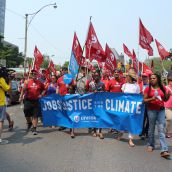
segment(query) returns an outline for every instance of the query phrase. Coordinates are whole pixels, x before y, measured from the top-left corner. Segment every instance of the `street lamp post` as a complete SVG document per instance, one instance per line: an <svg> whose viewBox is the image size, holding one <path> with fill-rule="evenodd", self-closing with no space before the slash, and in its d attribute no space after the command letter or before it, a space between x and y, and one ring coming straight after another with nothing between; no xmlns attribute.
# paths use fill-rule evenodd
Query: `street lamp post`
<svg viewBox="0 0 172 172"><path fill-rule="evenodd" d="M27 42L28 30L29 26L36 15L45 8L49 6L53 6L54 8L58 8L57 7L56 3L52 4L48 4L42 7L37 11L33 13L29 14L25 14L25 34L24 49L24 73L26 73L26 68L27 54ZM28 24L28 16L32 16L32 17L29 22Z"/></svg>

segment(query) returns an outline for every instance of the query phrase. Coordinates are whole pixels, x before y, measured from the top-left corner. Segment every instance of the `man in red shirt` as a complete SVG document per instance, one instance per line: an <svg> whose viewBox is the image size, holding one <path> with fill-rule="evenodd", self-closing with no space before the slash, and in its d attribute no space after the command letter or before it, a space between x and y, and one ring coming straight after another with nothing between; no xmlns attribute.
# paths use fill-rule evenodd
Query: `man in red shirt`
<svg viewBox="0 0 172 172"><path fill-rule="evenodd" d="M74 85L74 81L73 78L70 84L65 84L64 79L64 75L68 73L68 68L66 67L62 67L62 71L61 72L62 75L59 79L58 77L57 84L57 88L56 93L61 95L65 95L69 93L69 89L68 91L69 85ZM59 131L65 130L67 128L65 127L61 127L60 126Z"/></svg>
<svg viewBox="0 0 172 172"><path fill-rule="evenodd" d="M121 87L122 89L122 86L124 83L122 79L120 77L118 69L115 69L114 74L114 78L109 81L108 87L108 91L111 92L122 92Z"/></svg>
<svg viewBox="0 0 172 172"><path fill-rule="evenodd" d="M31 127L33 124L33 131L32 129L33 135L37 135L36 126L37 128L38 118L41 114L40 108L39 99L40 98L44 95L44 85L39 79L38 81L37 75L38 75L37 71L33 70L32 69L30 79L26 80L24 84L23 91L21 94L20 98L20 102L22 99L24 94L24 111L25 117L27 121L28 127L28 132Z"/></svg>
<svg viewBox="0 0 172 172"><path fill-rule="evenodd" d="M69 85L73 85L74 84L74 80L71 80L73 81L69 84L65 84L64 81L64 75L68 73L68 71L67 67L63 67L62 70L62 75L59 79L58 77L57 83L57 87L58 85L56 92L58 94L62 95L66 95L68 92L68 87Z"/></svg>
<svg viewBox="0 0 172 172"><path fill-rule="evenodd" d="M120 74L118 69L115 69L114 72L114 78L111 79L108 84L108 91L111 92L122 92L121 87L122 89L122 86L124 83L122 79L120 78ZM109 129L109 133L113 133L112 132L118 133L118 131L114 129Z"/></svg>

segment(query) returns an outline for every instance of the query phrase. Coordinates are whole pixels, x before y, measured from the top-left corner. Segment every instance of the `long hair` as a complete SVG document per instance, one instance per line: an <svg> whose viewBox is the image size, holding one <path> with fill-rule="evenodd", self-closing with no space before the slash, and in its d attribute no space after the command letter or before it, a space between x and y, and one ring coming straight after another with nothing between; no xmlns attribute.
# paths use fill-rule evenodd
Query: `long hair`
<svg viewBox="0 0 172 172"><path fill-rule="evenodd" d="M156 76L158 85L161 90L164 94L165 96L165 89L161 81L161 75L158 73L154 73L150 76L155 75ZM149 83L149 91L151 88L151 83Z"/></svg>

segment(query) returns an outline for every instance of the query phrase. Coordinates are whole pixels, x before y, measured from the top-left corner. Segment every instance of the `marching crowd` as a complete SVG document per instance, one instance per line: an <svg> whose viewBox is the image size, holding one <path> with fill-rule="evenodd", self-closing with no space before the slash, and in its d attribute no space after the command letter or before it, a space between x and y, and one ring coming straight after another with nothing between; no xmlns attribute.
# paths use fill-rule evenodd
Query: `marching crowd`
<svg viewBox="0 0 172 172"><path fill-rule="evenodd" d="M41 110L39 100L41 97L56 93L62 95L73 94L77 93L80 94L84 94L90 92L100 92L104 91L111 92L117 92L130 93L143 94L145 106L145 110L142 133L140 133L140 139L147 139L147 151L152 152L155 147L155 127L157 124L158 131L162 157L168 157L171 155L168 151L167 138L172 138L172 75L168 75L166 85L162 82L160 73L154 73L150 74L146 73L142 73L140 78L132 68L126 73L124 74L116 68L111 76L107 71L102 71L98 68L92 69L94 70L88 72L88 69L84 67L81 67L76 79L72 79L70 83L66 84L64 81L64 75L68 73L68 69L64 66L57 75L54 74L50 75L48 79L47 78L45 70L43 70L41 75L35 70L33 70L20 81L19 87L19 91L21 92L19 101L24 103L24 109L23 109L27 125L27 131L32 131L33 135L37 135L37 129L38 119L42 119ZM0 144L2 141L1 137L3 128L3 121L7 118L9 122L9 128L12 129L14 124L10 117L6 111L5 92L10 92L10 84L11 83L7 84L4 78L0 75ZM94 137L104 138L102 128L89 128L89 132L91 132ZM128 143L130 147L135 147L134 138L133 133L128 133ZM119 141L122 138L124 131L117 131L114 129L109 129L109 132L116 132L117 138ZM74 129L70 129L71 138L75 137ZM67 129L60 125L59 131Z"/></svg>

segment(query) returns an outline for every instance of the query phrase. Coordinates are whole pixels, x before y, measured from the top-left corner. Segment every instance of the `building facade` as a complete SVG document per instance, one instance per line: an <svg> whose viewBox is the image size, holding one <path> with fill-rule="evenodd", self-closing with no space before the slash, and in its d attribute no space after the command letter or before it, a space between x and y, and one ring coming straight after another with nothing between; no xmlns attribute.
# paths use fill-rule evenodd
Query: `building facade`
<svg viewBox="0 0 172 172"><path fill-rule="evenodd" d="M5 12L6 0L0 0L0 36L4 36L4 32L5 22Z"/></svg>

